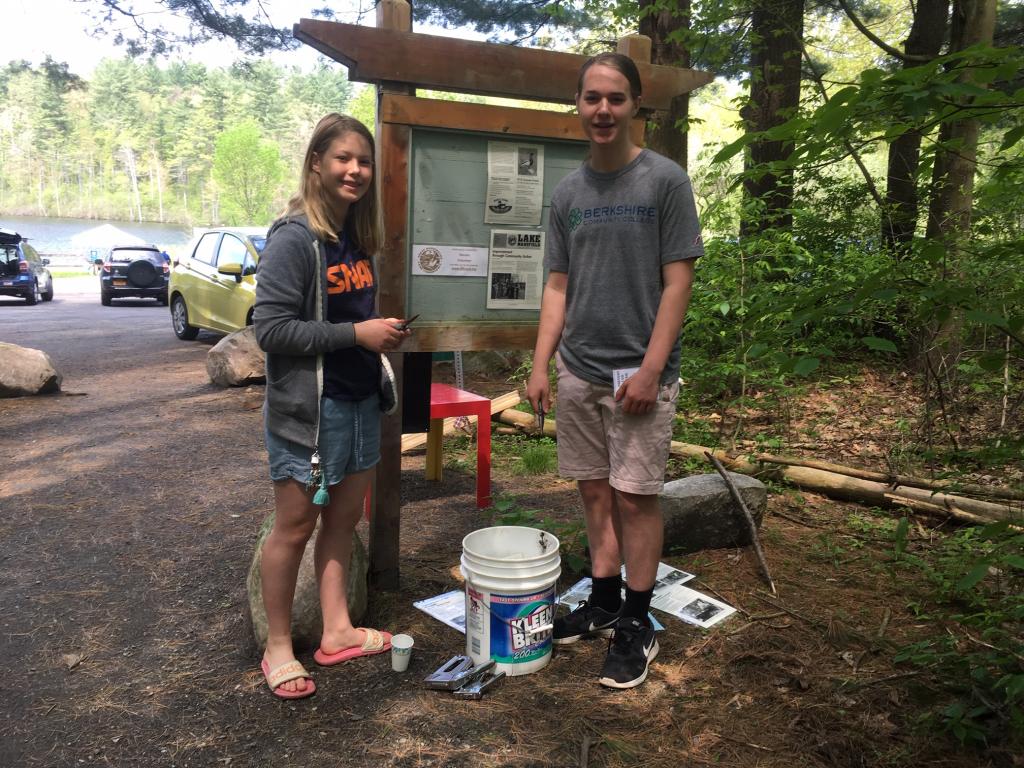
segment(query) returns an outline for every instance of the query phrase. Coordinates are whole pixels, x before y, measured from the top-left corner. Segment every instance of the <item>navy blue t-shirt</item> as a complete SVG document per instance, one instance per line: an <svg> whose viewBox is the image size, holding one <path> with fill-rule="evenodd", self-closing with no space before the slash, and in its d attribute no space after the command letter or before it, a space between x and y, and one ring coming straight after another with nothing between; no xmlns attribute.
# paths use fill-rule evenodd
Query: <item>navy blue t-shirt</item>
<svg viewBox="0 0 1024 768"><path fill-rule="evenodd" d="M376 291L375 276L370 259L353 245L346 234L342 232L337 243L325 243L327 287L327 318L331 323L360 322L376 317L375 302ZM349 401L362 400L379 391L380 381L380 362L378 354L359 346L328 352L324 357L324 395L333 399Z"/></svg>

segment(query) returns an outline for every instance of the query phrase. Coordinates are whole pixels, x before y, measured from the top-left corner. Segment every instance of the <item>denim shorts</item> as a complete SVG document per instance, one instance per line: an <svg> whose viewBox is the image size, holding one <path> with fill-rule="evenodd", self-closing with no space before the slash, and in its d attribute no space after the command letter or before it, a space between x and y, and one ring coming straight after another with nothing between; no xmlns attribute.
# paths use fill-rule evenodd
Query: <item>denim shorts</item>
<svg viewBox="0 0 1024 768"><path fill-rule="evenodd" d="M372 468L380 461L380 427L381 417L378 394L359 401L343 401L324 397L321 401L319 448L322 469L329 485L335 485L349 475ZM292 479L308 484L310 480L310 463L312 449L267 431L265 437L269 455L270 475L273 481Z"/></svg>

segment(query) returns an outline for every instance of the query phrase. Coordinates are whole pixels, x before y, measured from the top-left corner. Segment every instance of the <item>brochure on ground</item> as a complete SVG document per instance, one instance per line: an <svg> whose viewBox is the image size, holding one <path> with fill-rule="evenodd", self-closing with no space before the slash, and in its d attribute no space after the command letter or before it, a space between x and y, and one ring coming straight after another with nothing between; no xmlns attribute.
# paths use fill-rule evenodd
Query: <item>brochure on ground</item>
<svg viewBox="0 0 1024 768"><path fill-rule="evenodd" d="M465 593L460 590L454 590L437 596L414 602L413 605L434 618L464 634L466 630L465 623Z"/></svg>
<svg viewBox="0 0 1024 768"><path fill-rule="evenodd" d="M663 563L659 563L651 604L651 608L674 616L688 623L705 628L712 626L735 612L735 608L723 602L683 585L696 576ZM560 596L557 601L574 607L579 601L585 600L589 596L591 588L590 579L586 576ZM625 567L621 572L625 580Z"/></svg>
<svg viewBox="0 0 1024 768"><path fill-rule="evenodd" d="M711 627L735 612L735 607L685 586L685 584L696 576L663 563L659 564L650 608L667 613L691 624L704 628ZM465 635L465 596L463 590L453 590L430 598L413 602L414 606ZM589 597L591 590L591 579L585 576L556 598L556 602L572 608ZM649 614L652 625L658 632L665 628L653 615Z"/></svg>

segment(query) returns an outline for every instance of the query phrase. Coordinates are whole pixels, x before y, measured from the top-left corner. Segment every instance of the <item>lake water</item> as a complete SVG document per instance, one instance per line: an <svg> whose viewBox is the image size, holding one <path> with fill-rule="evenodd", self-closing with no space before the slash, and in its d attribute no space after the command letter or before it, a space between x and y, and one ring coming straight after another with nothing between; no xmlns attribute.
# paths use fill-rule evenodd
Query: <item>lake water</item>
<svg viewBox="0 0 1024 768"><path fill-rule="evenodd" d="M105 224L109 224L172 253L189 241L192 233L191 227L173 224L127 222L123 221L15 216L0 213L0 228L16 231L24 237L40 252L46 254L77 253L70 239L80 233Z"/></svg>

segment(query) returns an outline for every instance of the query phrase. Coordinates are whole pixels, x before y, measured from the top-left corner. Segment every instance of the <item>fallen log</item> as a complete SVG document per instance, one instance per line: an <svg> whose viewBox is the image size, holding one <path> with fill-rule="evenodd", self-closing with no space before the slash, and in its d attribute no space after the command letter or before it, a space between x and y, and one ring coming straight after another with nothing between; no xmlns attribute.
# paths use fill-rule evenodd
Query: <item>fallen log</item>
<svg viewBox="0 0 1024 768"><path fill-rule="evenodd" d="M978 525L984 525L992 522L981 516L971 513L952 505L946 506L893 494L886 494L887 498L896 506L901 506L915 511L933 515L941 516L947 519L953 519L959 522ZM1023 530L1015 525L1009 526L1016 530Z"/></svg>
<svg viewBox="0 0 1024 768"><path fill-rule="evenodd" d="M977 518L977 522L984 523L1003 521L1024 525L1024 509L954 494L947 494L910 486L896 485L863 479L836 472L805 466L782 465L775 471L766 470L763 462L752 462L741 456L732 456L722 451L672 440L669 451L673 456L706 460L705 452L710 452L729 470L750 475L770 475L774 478L829 497L888 508L901 504L888 497L895 496L945 508L955 508ZM536 423L532 415L512 410L504 410L497 414L498 421L526 428ZM556 423L549 418L545 424L544 435L556 437Z"/></svg>
<svg viewBox="0 0 1024 768"><path fill-rule="evenodd" d="M933 480L898 474L888 473L826 462L814 459L779 456L757 452L750 457L759 462L791 466L799 466L819 469L862 479L894 485L900 485L942 491L952 491L972 495L1011 500L1024 500L1024 491L1005 487L960 483L950 480Z"/></svg>

